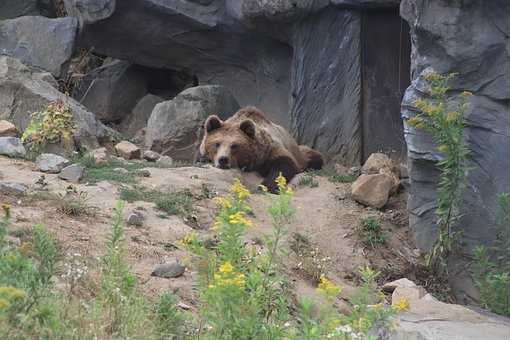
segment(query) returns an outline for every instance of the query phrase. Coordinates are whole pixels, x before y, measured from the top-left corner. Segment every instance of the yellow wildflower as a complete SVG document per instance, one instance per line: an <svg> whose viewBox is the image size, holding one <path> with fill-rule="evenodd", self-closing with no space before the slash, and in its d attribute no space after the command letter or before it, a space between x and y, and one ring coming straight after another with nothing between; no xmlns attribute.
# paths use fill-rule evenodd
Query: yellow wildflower
<svg viewBox="0 0 510 340"><path fill-rule="evenodd" d="M281 172L280 172L278 177L277 177L275 181L277 184L280 190L284 190L287 184L286 178L283 176Z"/></svg>
<svg viewBox="0 0 510 340"><path fill-rule="evenodd" d="M225 209L229 209L232 208L232 205L230 197L216 197L212 200L221 207Z"/></svg>
<svg viewBox="0 0 510 340"><path fill-rule="evenodd" d="M457 111L451 111L447 113L447 122L453 122L457 120L460 116L460 113Z"/></svg>
<svg viewBox="0 0 510 340"><path fill-rule="evenodd" d="M328 279L323 275L322 275L320 279L320 282L318 286L317 291L322 294L329 298L333 298L337 296L341 291L341 287L338 286Z"/></svg>
<svg viewBox="0 0 510 340"><path fill-rule="evenodd" d="M22 254L25 255L29 254L32 249L32 244L29 242L24 242L20 245L19 249Z"/></svg>
<svg viewBox="0 0 510 340"><path fill-rule="evenodd" d="M422 118L418 117L413 117L408 120L408 124L410 125L418 128L422 126L423 122Z"/></svg>
<svg viewBox="0 0 510 340"><path fill-rule="evenodd" d="M0 287L0 295L2 295L10 297L14 299L21 299L25 297L26 295L24 291L11 286L2 286L4 287Z"/></svg>
<svg viewBox="0 0 510 340"><path fill-rule="evenodd" d="M253 225L252 221L249 220L245 218L244 212L238 212L229 216L229 223L232 224L238 224L250 227Z"/></svg>
<svg viewBox="0 0 510 340"><path fill-rule="evenodd" d="M268 192L268 188L265 186L261 184L262 185L257 186L264 192Z"/></svg>
<svg viewBox="0 0 510 340"><path fill-rule="evenodd" d="M438 149L439 151L444 153L448 151L448 146L443 144L439 146Z"/></svg>
<svg viewBox="0 0 510 340"><path fill-rule="evenodd" d="M221 222L217 220L217 222L216 220L211 228L211 230L215 231L215 232L219 231L219 230L221 226Z"/></svg>
<svg viewBox="0 0 510 340"><path fill-rule="evenodd" d="M425 80L430 82L442 80L444 78L441 75L435 72L431 72L424 76L424 78Z"/></svg>
<svg viewBox="0 0 510 340"><path fill-rule="evenodd" d="M8 218L10 217L11 206L8 204L2 204L1 209L2 207L3 212L5 217Z"/></svg>
<svg viewBox="0 0 510 340"><path fill-rule="evenodd" d="M460 94L464 97L468 97L473 96L473 93L469 91L464 91Z"/></svg>
<svg viewBox="0 0 510 340"><path fill-rule="evenodd" d="M223 274L231 273L234 269L234 268L229 261L225 262L221 267L220 265L219 272Z"/></svg>
<svg viewBox="0 0 510 340"><path fill-rule="evenodd" d="M289 186L290 187L287 187L286 193L290 195L293 195L294 194L294 190Z"/></svg>
<svg viewBox="0 0 510 340"><path fill-rule="evenodd" d="M189 245L195 242L196 242L197 238L197 234L194 232L190 232L192 233L188 233L180 242L183 246Z"/></svg>
<svg viewBox="0 0 510 340"><path fill-rule="evenodd" d="M250 196L250 193L248 189L241 183L239 179L236 179L233 185L231 190L236 196L239 200L244 200Z"/></svg>
<svg viewBox="0 0 510 340"><path fill-rule="evenodd" d="M396 302L394 303L394 307L398 312L408 310L410 307L410 303L408 299L406 298L401 298Z"/></svg>
<svg viewBox="0 0 510 340"><path fill-rule="evenodd" d="M0 310L8 308L10 305L8 301L4 299L0 299Z"/></svg>

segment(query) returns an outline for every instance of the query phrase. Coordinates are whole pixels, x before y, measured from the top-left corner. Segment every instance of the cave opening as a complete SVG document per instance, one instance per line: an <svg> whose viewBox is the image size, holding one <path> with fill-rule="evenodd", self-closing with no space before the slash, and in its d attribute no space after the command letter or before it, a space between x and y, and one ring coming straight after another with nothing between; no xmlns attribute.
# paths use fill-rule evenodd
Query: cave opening
<svg viewBox="0 0 510 340"><path fill-rule="evenodd" d="M405 162L407 150L404 138L403 123L400 112L402 98L410 82L411 44L409 25L399 15L398 9L390 10L367 11L362 14L361 40L362 44L362 77L361 112L362 138L361 157L363 163L373 152L381 152L388 155L397 162Z"/></svg>

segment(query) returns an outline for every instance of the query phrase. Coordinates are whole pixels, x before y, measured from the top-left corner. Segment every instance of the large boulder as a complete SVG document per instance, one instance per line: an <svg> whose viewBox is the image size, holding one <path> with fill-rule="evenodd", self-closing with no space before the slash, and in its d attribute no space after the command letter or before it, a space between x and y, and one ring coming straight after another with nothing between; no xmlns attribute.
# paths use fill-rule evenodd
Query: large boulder
<svg viewBox="0 0 510 340"><path fill-rule="evenodd" d="M311 146L348 164L359 163L361 159L361 140L360 101L352 99L361 97L360 33L361 27L361 15L353 11L331 9L322 12L299 23L294 34L293 44L294 48L291 106L292 131L300 143Z"/></svg>
<svg viewBox="0 0 510 340"><path fill-rule="evenodd" d="M20 157L19 158L25 157L26 153L25 147L24 147L22 142L19 138L13 137L0 137L0 155L2 155L14 158Z"/></svg>
<svg viewBox="0 0 510 340"><path fill-rule="evenodd" d="M385 174L376 174L368 175L362 174L352 185L351 190L352 198L358 202L365 205L378 209L382 208L387 203L395 181L389 176Z"/></svg>
<svg viewBox="0 0 510 340"><path fill-rule="evenodd" d="M462 217L458 224L462 232L460 256L453 262L450 270L453 287L459 298L471 298L472 283L466 277L464 260L478 244L491 245L497 234L495 229L499 210L497 199L501 193L510 192L510 158L505 156L510 148L510 52L508 40L510 33L510 2L504 0L486 1L467 0L461 4L447 0L404 0L401 4L401 15L410 23L413 47L412 72L414 80L406 92L402 106L402 115L406 122L416 114L415 100L425 97L426 87L423 77L432 68L441 73L459 72L459 74L450 84L452 91L447 95L453 99L460 91L467 90L473 92L466 118L468 122L466 135L471 157L468 185L463 194ZM422 251L428 251L437 237L435 221L436 195L438 172L435 165L442 157L436 150L430 135L405 123L405 134L408 150L409 175L411 187L408 207L410 211L410 226L414 232L417 244Z"/></svg>
<svg viewBox="0 0 510 340"><path fill-rule="evenodd" d="M97 118L104 122L112 122L119 121L130 113L137 103L147 92L147 84L143 73L132 67L131 63L124 61L116 60L94 70L81 79L78 85L74 91L73 96L76 99L89 110L95 113Z"/></svg>
<svg viewBox="0 0 510 340"><path fill-rule="evenodd" d="M192 1L148 0L124 0L120 1L106 0L66 0L66 7L71 14L78 16L83 23L79 42L81 47L94 48L94 52L130 61L143 66L179 70L191 70L197 77L200 85L215 84L226 86L243 105L255 105L268 112L272 118L285 125L289 126L288 102L292 48L287 44L261 34L255 34L237 21L227 9L225 0Z"/></svg>
<svg viewBox="0 0 510 340"><path fill-rule="evenodd" d="M24 16L31 16L40 15L52 17L55 15L55 8L53 0L2 0L0 3L0 20L6 19L10 19L19 17Z"/></svg>
<svg viewBox="0 0 510 340"><path fill-rule="evenodd" d="M79 148L88 149L99 147L99 142L108 139L113 132L96 120L95 116L74 100L66 96L53 87L51 82L44 81L47 79L54 79L48 74L42 73L32 70L16 59L4 56L0 56L0 119L5 119L15 124L19 131L24 131L30 122L32 112L36 112L41 110L46 107L49 103L58 100L62 100L68 104L72 110L77 128L74 136L76 143Z"/></svg>
<svg viewBox="0 0 510 340"><path fill-rule="evenodd" d="M78 26L78 21L74 18L70 17L51 19L38 16L27 16L14 19L0 21L0 54L11 56L21 60L25 64L36 67L49 72L56 76L60 76L67 65L72 55Z"/></svg>
<svg viewBox="0 0 510 340"><path fill-rule="evenodd" d="M162 102L166 100L162 98L151 94L147 94L139 101L133 109L131 113L125 118L119 127L120 131L128 136L133 137L140 129L145 128L155 106Z"/></svg>
<svg viewBox="0 0 510 340"><path fill-rule="evenodd" d="M170 156L175 159L180 160L193 160L197 146L200 141L200 135L204 121L209 115L216 114L222 119L226 119L240 108L236 100L226 88L219 86L198 86L186 90L182 92L172 100L157 104L152 113L147 125L146 136L146 147L161 154Z"/></svg>

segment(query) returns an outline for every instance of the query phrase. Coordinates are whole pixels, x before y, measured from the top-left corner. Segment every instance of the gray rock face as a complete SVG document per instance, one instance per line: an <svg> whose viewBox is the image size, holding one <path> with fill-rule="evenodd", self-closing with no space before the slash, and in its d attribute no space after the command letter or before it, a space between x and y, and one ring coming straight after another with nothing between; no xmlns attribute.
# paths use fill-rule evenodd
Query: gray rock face
<svg viewBox="0 0 510 340"><path fill-rule="evenodd" d="M510 158L506 157L510 148L510 52L508 41L510 34L510 3L504 0L488 1L467 1L460 6L447 0L403 0L401 6L401 15L410 23L413 46L412 68L414 81L405 94L402 106L402 114L405 120L415 114L414 101L423 96L424 83L420 74L429 66L441 73L458 72L459 76L450 85L454 91L468 90L474 93L466 117L468 124L466 135L472 159L467 188L464 193L463 216L459 224L462 229L463 254L470 254L475 246L481 244L490 245L496 236L495 227L499 208L497 202L498 195L510 191ZM434 164L442 157L437 153L429 135L406 124L405 128L406 140L409 152L409 174L411 185L409 203L411 227L421 250L428 250L436 238L435 222L436 192L438 173ZM465 298L469 295L469 281L463 278L452 283L457 293L465 292ZM460 277L455 269L451 274L452 278ZM459 260L454 265L465 270ZM454 97L456 93L452 91L449 96Z"/></svg>
<svg viewBox="0 0 510 340"><path fill-rule="evenodd" d="M127 59L137 64L155 68L182 69L192 70L197 77L200 85L215 84L226 86L242 105L255 105L268 112L272 118L285 125L289 126L288 101L292 49L287 44L263 35L254 34L231 16L225 5L225 0L200 1L146 0L125 0L116 2L114 12L105 19L94 18L83 25L80 38L80 45L84 47L94 47L95 52L122 59ZM68 7L80 3L80 13L94 12L94 3L102 3L110 7L115 1L67 0Z"/></svg>
<svg viewBox="0 0 510 340"><path fill-rule="evenodd" d="M145 218L143 214L139 211L134 210L131 214L130 213L127 219L127 224L139 227L143 226Z"/></svg>
<svg viewBox="0 0 510 340"><path fill-rule="evenodd" d="M62 169L58 176L61 179L72 182L77 183L80 181L83 176L85 171L85 167L76 164L72 164Z"/></svg>
<svg viewBox="0 0 510 340"><path fill-rule="evenodd" d="M6 19L10 19L22 16L33 15L38 15L39 13L37 6L37 0L3 0L0 4L0 20Z"/></svg>
<svg viewBox="0 0 510 340"><path fill-rule="evenodd" d="M32 66L51 72L55 76L60 76L63 70L70 59L73 51L78 24L77 20L71 17L52 19L36 16L28 16L15 19L5 20L0 22L0 54L11 56L19 59L26 64Z"/></svg>
<svg viewBox="0 0 510 340"><path fill-rule="evenodd" d="M13 182L0 182L0 193L7 195L20 196L24 196L29 188L27 186L21 183Z"/></svg>
<svg viewBox="0 0 510 340"><path fill-rule="evenodd" d="M117 121L125 117L133 108L139 99L143 97L147 91L147 85L143 75L132 68L130 62L120 61L115 61L94 70L83 78L73 93L73 97L77 99L80 103L96 114L96 117L102 121L107 122Z"/></svg>
<svg viewBox="0 0 510 340"><path fill-rule="evenodd" d="M68 15L73 16L78 18L81 24L93 22L105 19L112 15L115 9L116 1L114 0L64 0L65 7Z"/></svg>
<svg viewBox="0 0 510 340"><path fill-rule="evenodd" d="M361 18L357 12L333 9L329 9L300 23L296 29L293 41L294 50L291 107L292 131L300 143L313 147L327 154L333 155L347 163L359 163L361 159L361 139L359 113L359 101L352 99L361 97L360 33Z"/></svg>
<svg viewBox="0 0 510 340"><path fill-rule="evenodd" d="M93 149L99 147L99 140L104 140L114 133L96 120L95 116L71 98L67 97L61 93L49 83L44 80L43 74L33 71L16 59L4 56L0 56L0 119L5 119L15 124L19 131L24 131L30 122L30 113L38 111L45 107L51 102L60 99L68 103L72 110L77 128L74 136L78 147L84 149Z"/></svg>
<svg viewBox="0 0 510 340"><path fill-rule="evenodd" d="M154 269L151 275L163 278L175 278L183 275L185 271L185 267L180 264L181 263L175 262L171 262L173 263L168 263L157 265Z"/></svg>
<svg viewBox="0 0 510 340"><path fill-rule="evenodd" d="M201 129L204 122L207 117L212 114L218 114L220 118L225 119L237 111L239 106L236 100L226 88L219 86L200 86L185 90L172 100L157 104L152 113L147 125L146 136L146 146L151 149L161 154L170 156L175 159L182 160L193 160L196 149L199 142Z"/></svg>
<svg viewBox="0 0 510 340"><path fill-rule="evenodd" d="M9 157L16 158L18 157L21 158L25 157L26 151L21 140L15 137L0 137L0 155L4 155Z"/></svg>
<svg viewBox="0 0 510 340"><path fill-rule="evenodd" d="M58 173L70 163L68 160L58 155L52 154L42 154L37 157L35 162L38 169L40 171L48 173Z"/></svg>
<svg viewBox="0 0 510 340"><path fill-rule="evenodd" d="M151 94L147 94L138 102L132 111L125 119L120 126L120 130L128 136L134 136L136 132L143 128L147 126L147 123L150 117L155 106L162 102L166 100L162 98Z"/></svg>

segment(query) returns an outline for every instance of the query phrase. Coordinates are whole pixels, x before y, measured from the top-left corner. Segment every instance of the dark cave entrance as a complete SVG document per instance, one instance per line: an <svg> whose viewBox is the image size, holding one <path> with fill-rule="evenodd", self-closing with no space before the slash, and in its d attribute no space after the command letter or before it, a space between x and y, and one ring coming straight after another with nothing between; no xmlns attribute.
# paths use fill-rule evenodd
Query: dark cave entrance
<svg viewBox="0 0 510 340"><path fill-rule="evenodd" d="M373 152L383 152L396 161L405 161L407 153L400 110L402 98L406 89L410 84L410 65L411 43L408 23L399 16L398 9L394 10L374 11L367 11L363 13L361 34L362 48L362 86L361 111L362 133L362 152L361 157L363 163Z"/></svg>

